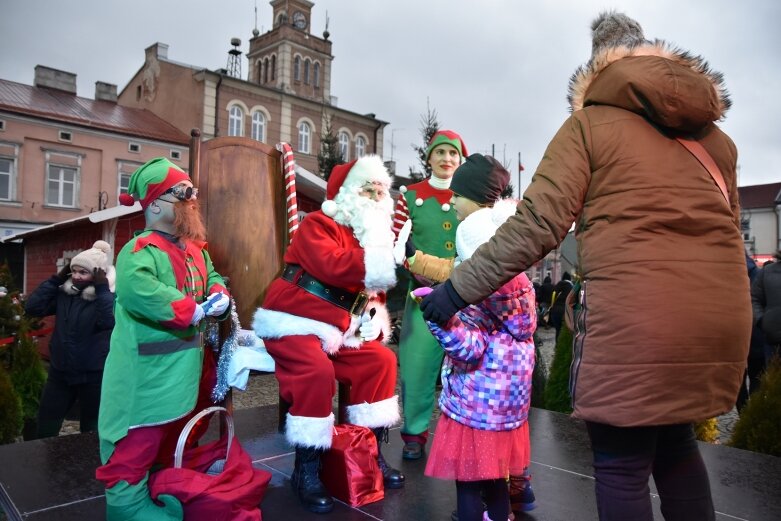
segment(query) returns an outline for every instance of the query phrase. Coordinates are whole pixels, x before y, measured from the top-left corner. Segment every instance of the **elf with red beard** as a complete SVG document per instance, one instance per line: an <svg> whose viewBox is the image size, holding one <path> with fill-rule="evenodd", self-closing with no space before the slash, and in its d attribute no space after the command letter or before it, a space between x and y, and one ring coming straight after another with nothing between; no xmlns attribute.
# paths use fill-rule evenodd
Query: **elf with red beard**
<svg viewBox="0 0 781 521"><path fill-rule="evenodd" d="M144 210L146 228L125 245L117 257L115 325L105 366L98 426L102 466L97 469L96 477L106 485L107 520L112 521L132 521L182 520L181 504L173 497L160 495L161 506L152 501L147 485L150 467L171 461L180 430L192 414L210 405L210 393L215 381L213 354L201 345L201 321L206 314L222 320L228 316L230 299L222 277L215 271L205 247L205 230L197 202L197 192L186 173L164 158L157 158L141 166L130 178L127 194L120 197L121 204L131 205L137 199ZM202 305L206 297L221 294L207 311Z"/></svg>
<svg viewBox="0 0 781 521"><path fill-rule="evenodd" d="M286 439L295 449L295 465L291 483L302 504L312 512L325 513L333 509L333 500L318 477L321 454L331 446L334 421L332 402L337 380L351 385L347 410L348 422L373 429L378 442L387 438L387 429L401 419L396 391L396 355L380 341L389 337L389 319L384 303L384 292L395 284L394 237L391 226L393 203L389 193L391 179L380 157L371 155L334 168L327 184L327 198L320 211L310 213L302 221L284 257L285 267L281 277L271 283L262 307L255 313L253 327L275 361L280 395L292 404L286 420ZM386 488L401 488L405 478L399 471L389 467L380 452L378 460Z"/></svg>

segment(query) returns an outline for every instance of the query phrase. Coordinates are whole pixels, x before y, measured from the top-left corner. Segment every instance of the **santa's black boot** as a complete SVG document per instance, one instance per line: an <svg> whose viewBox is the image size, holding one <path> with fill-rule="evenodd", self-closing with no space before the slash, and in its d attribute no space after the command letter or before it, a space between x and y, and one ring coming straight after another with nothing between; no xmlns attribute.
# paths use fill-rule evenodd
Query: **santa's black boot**
<svg viewBox="0 0 781 521"><path fill-rule="evenodd" d="M383 442L388 443L388 427L381 427L379 428L372 429L377 441L378 451L378 456L377 461L380 469L383 475L384 484L385 488L395 489L404 487L405 477L400 471L389 466L382 455L381 446Z"/></svg>
<svg viewBox="0 0 781 521"><path fill-rule="evenodd" d="M327 513L332 510L334 503L333 499L319 478L320 460L323 450L310 447L296 447L294 469L291 479L291 484L301 503L309 510L316 513Z"/></svg>

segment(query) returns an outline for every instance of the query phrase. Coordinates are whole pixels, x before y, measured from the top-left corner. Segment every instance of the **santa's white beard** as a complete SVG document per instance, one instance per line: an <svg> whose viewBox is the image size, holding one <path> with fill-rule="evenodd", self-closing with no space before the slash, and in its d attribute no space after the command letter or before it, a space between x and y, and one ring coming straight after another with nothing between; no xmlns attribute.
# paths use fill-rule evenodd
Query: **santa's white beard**
<svg viewBox="0 0 781 521"><path fill-rule="evenodd" d="M356 194L341 192L334 199L338 206L338 210L333 219L338 223L352 228L355 236L359 241L362 247L385 247L392 248L395 238L392 229L393 202L391 198L387 197L377 201Z"/></svg>

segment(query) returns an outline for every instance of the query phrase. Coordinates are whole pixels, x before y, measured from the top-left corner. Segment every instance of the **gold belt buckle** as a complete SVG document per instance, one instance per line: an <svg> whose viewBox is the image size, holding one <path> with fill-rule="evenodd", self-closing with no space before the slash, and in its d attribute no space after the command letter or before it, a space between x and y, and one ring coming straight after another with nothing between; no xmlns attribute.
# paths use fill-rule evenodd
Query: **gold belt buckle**
<svg viewBox="0 0 781 521"><path fill-rule="evenodd" d="M350 309L350 315L361 315L364 311L369 301L369 296L366 292L361 291L356 297Z"/></svg>

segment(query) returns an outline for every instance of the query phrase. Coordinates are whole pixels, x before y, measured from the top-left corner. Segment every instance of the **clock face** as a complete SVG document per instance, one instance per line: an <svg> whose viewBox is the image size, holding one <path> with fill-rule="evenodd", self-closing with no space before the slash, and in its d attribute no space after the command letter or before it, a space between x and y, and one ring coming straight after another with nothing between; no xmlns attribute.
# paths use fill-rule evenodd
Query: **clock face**
<svg viewBox="0 0 781 521"><path fill-rule="evenodd" d="M298 29L305 29L307 26L307 22L306 17L304 13L300 11L293 12L292 20L293 26Z"/></svg>

